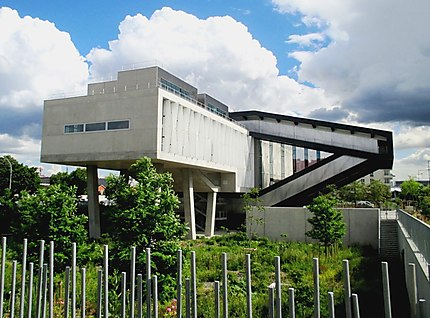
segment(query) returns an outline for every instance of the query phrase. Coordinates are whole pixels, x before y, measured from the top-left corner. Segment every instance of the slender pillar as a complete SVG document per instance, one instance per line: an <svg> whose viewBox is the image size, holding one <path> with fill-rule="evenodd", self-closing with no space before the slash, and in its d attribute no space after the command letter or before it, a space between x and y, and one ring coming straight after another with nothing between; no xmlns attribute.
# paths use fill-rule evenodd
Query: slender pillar
<svg viewBox="0 0 430 318"><path fill-rule="evenodd" d="M205 232L205 236L210 237L214 236L215 222L216 207L217 193L215 192L209 192L208 195L207 202L206 217Z"/></svg>
<svg viewBox="0 0 430 318"><path fill-rule="evenodd" d="M88 203L89 229L89 234L90 238L100 238L100 214L99 210L98 189L98 175L97 166L87 166L87 181Z"/></svg>
<svg viewBox="0 0 430 318"><path fill-rule="evenodd" d="M194 206L194 195L193 182L193 178L191 170L185 169L183 172L183 190L185 221L188 225L190 229L188 236L190 239L195 240L196 238L195 211Z"/></svg>

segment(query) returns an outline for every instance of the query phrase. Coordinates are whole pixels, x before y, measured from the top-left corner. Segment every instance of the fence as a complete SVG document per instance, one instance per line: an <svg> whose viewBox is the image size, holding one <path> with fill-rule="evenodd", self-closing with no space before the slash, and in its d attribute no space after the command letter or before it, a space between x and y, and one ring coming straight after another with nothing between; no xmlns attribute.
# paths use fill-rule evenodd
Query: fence
<svg viewBox="0 0 430 318"><path fill-rule="evenodd" d="M54 242L50 241L49 248L48 263L44 259L44 241L40 241L39 264L37 270L37 280L35 273L35 264L31 262L27 264L27 240L24 240L23 245L20 289L18 293L16 286L17 282L17 260L12 261L12 276L10 289L9 310L5 310L5 286L6 238L2 239L2 251L0 291L0 317L21 318L27 317L50 318L61 316L67 318L86 317L86 268L81 268L81 278L80 291L77 291L77 253L76 244L72 243L71 256L71 265L66 267L64 281L64 303L62 313L54 314ZM146 248L146 275L136 274L136 248L130 247L130 273L121 272L121 312L120 317L141 318L159 317L158 306L158 277L151 274L151 250ZM177 289L176 312L175 317L197 318L196 257L195 252L191 252L191 264L190 277L183 279L182 266L183 259L182 250L177 250ZM97 270L97 309L95 314L96 318L109 317L109 290L108 280L110 271L109 264L109 247L104 244L103 253L103 268ZM227 318L229 314L228 308L229 300L227 296L228 284L227 273L228 265L227 254L222 252L222 278L214 282L214 317L220 317ZM280 256L275 256L274 261L275 282L267 287L269 312L267 317L274 318L282 318L282 300L281 265ZM348 260L343 260L343 277L345 310L347 318L360 318L360 313L358 295L351 293L349 266ZM314 317L320 318L319 258L313 258L313 279ZM246 305L247 318L252 318L251 258L250 254L246 254L245 266L246 284ZM388 273L388 264L383 261L382 266L383 289L385 304L385 317L391 317L390 291ZM295 308L295 288L288 288L288 310L290 318L296 317ZM329 292L327 296L329 300L328 305L329 317L335 317L333 292ZM426 301L420 300L420 317L425 317L424 306ZM15 303L18 294L19 303ZM18 308L18 315L14 312Z"/></svg>

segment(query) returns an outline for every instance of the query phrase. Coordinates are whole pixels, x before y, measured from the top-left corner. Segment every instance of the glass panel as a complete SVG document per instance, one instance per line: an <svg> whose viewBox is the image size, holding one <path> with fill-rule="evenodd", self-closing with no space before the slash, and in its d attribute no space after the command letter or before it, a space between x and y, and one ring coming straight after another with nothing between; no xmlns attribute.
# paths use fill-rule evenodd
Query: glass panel
<svg viewBox="0 0 430 318"><path fill-rule="evenodd" d="M84 125L82 124L76 124L72 125L66 125L64 131L66 133L70 133L83 132Z"/></svg>
<svg viewBox="0 0 430 318"><path fill-rule="evenodd" d="M129 129L129 120L124 120L122 121L114 121L108 122L108 128L106 129L111 130L128 129Z"/></svg>
<svg viewBox="0 0 430 318"><path fill-rule="evenodd" d="M90 123L85 125L85 131L89 132L90 131L100 131L105 130L106 123L104 122L101 122L97 123Z"/></svg>

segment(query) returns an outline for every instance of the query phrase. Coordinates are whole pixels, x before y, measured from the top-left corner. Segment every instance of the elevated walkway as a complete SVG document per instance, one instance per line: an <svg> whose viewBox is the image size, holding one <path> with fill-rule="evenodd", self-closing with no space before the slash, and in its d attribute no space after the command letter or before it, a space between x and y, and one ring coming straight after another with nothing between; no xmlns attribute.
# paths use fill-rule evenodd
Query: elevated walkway
<svg viewBox="0 0 430 318"><path fill-rule="evenodd" d="M306 168L260 191L260 195L264 205L271 206L302 206L307 204L319 193L325 191L327 185L332 184L340 187L379 169L391 169L393 162L393 148L392 133L387 131L296 117L275 114L257 111L230 112L230 117L240 123L249 131L251 136L256 139L286 144L298 147L323 151L332 154L316 164Z"/></svg>

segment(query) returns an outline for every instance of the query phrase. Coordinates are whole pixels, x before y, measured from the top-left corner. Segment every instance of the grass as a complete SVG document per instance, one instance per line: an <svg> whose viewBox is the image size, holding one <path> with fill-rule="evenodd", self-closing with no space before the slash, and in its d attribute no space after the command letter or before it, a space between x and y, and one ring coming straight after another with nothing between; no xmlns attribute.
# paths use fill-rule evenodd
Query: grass
<svg viewBox="0 0 430 318"><path fill-rule="evenodd" d="M273 242L263 238L248 241L244 233L238 232L208 239L202 238L195 241L184 241L181 246L184 255L183 286L185 286L185 278L190 276L190 253L195 250L197 270L198 317L214 317L214 281L221 281L222 274L221 257L222 252L227 253L228 263L228 271L229 317L246 317L246 284L245 261L246 254L251 254L253 314L256 317L268 317L268 286L275 281L275 269L274 262L275 256L280 256L281 264L282 298L283 316L288 318L288 288L295 288L297 317L313 317L313 257L319 257L320 273L321 317L328 317L327 293L332 290L335 294L336 316L344 316L342 270L342 259L348 259L350 264L351 284L353 292L359 295L362 316L367 317L382 316L382 290L380 282L380 263L373 250L356 247L350 248L341 248L333 255L325 256L317 245L303 243ZM87 318L96 315L97 270L100 264L87 264L86 268L87 274L87 297L86 308ZM119 274L110 268L110 317L119 317L120 307L119 278ZM57 317L63 316L64 290L64 273L57 273L55 277L55 312ZM175 299L170 299L160 304L160 317L174 317L175 309ZM6 263L6 274L5 287L7 300L11 282L11 261ZM18 265L17 276L16 314L18 314L21 267ZM77 303L79 312L80 300L80 271L77 275ZM9 311L9 301L5 302L5 313ZM35 298L37 280L35 278L33 294Z"/></svg>

